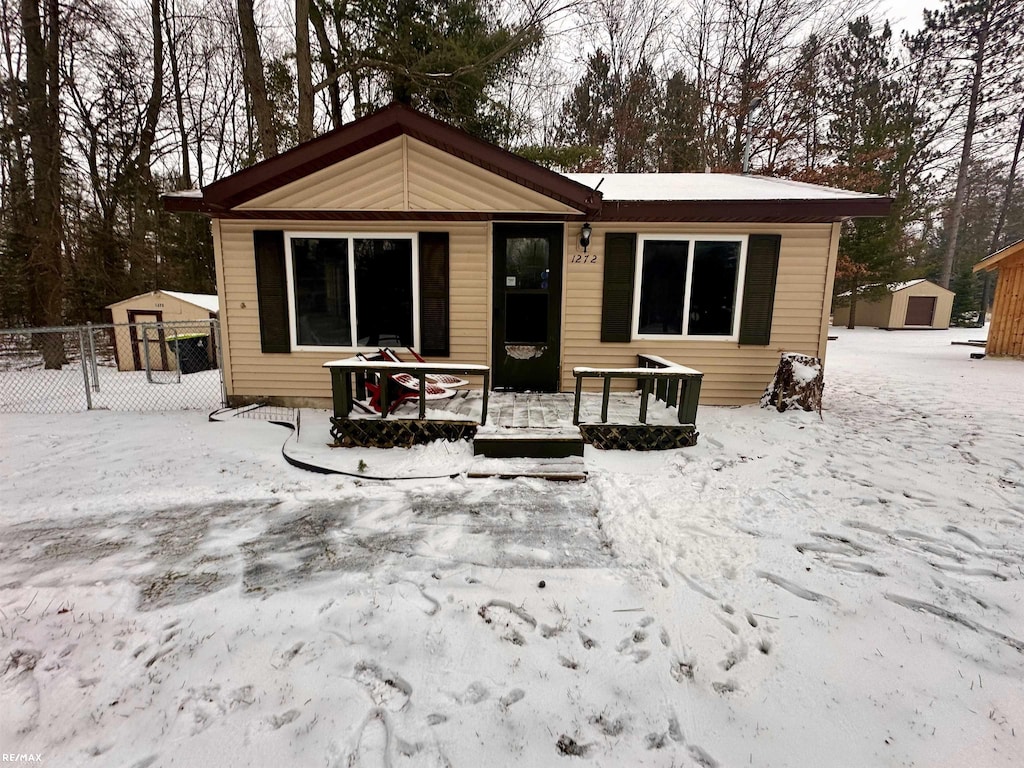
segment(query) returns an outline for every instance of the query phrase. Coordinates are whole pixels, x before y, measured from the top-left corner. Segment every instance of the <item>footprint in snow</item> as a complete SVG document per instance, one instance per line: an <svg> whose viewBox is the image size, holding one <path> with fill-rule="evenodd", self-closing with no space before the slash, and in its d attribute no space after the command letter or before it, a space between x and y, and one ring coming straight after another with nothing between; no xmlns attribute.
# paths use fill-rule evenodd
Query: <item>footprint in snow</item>
<svg viewBox="0 0 1024 768"><path fill-rule="evenodd" d="M806 600L813 602L819 602L836 606L839 605L838 601L830 597L805 588L780 576L767 572L757 571L756 576L764 579L800 598Z"/></svg>
<svg viewBox="0 0 1024 768"><path fill-rule="evenodd" d="M391 766L391 754L392 728L389 715L385 710L378 707L369 712L356 732L354 743L348 753L347 758L342 764L351 768L359 766Z"/></svg>
<svg viewBox="0 0 1024 768"><path fill-rule="evenodd" d="M21 648L11 652L7 658L5 668L0 676L0 710L4 713L1 719L2 727L0 734L11 736L30 732L37 727L40 705L40 691L34 670L42 655L33 649Z"/></svg>
<svg viewBox="0 0 1024 768"><path fill-rule="evenodd" d="M525 633L533 632L537 626L537 620L524 609L505 600L493 599L479 608L478 613L485 623L499 629L505 629L501 637L515 645L521 646L526 644Z"/></svg>
<svg viewBox="0 0 1024 768"><path fill-rule="evenodd" d="M504 696L499 699L499 704L502 710L507 710L513 705L525 697L525 692L521 689L517 688L511 690Z"/></svg>
<svg viewBox="0 0 1024 768"><path fill-rule="evenodd" d="M639 663L647 659L650 655L651 651L641 646L648 640L648 631L643 627L648 626L641 621L641 625L636 628L628 635L621 640L616 647L616 651L625 656L631 657L634 663Z"/></svg>
<svg viewBox="0 0 1024 768"><path fill-rule="evenodd" d="M398 711L404 708L409 702L413 689L409 683L397 675L386 672L372 662L362 661L356 664L354 672L354 678L363 685L373 702L380 708L385 708L391 711Z"/></svg>

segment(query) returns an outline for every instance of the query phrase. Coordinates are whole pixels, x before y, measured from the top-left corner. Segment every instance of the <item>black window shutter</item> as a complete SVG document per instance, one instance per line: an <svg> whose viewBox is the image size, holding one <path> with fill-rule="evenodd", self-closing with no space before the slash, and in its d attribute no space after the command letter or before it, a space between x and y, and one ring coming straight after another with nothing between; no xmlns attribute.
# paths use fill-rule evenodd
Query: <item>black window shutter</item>
<svg viewBox="0 0 1024 768"><path fill-rule="evenodd" d="M290 335L284 241L283 231L258 230L253 232L261 348L264 353L290 353Z"/></svg>
<svg viewBox="0 0 1024 768"><path fill-rule="evenodd" d="M605 237L604 268L601 325L601 342L630 342L632 333L632 316L637 234L633 233L608 233Z"/></svg>
<svg viewBox="0 0 1024 768"><path fill-rule="evenodd" d="M446 357L450 355L449 331L449 232L421 232L419 236L419 269L421 354L425 356L439 356Z"/></svg>
<svg viewBox="0 0 1024 768"><path fill-rule="evenodd" d="M781 239L781 235L749 235L740 324L739 344L750 345L769 345L770 339Z"/></svg>

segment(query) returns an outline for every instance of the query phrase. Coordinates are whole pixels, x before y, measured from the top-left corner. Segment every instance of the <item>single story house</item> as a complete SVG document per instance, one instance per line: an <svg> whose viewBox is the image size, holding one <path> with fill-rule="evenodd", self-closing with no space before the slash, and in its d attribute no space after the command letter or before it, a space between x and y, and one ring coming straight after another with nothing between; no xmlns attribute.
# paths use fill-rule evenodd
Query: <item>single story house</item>
<svg viewBox="0 0 1024 768"><path fill-rule="evenodd" d="M717 174L560 174L397 103L198 190L164 196L167 210L211 216L223 331L226 388L231 402L260 401L297 406L328 407L332 386L323 362L383 346L416 348L430 361L489 365L494 389L572 392L575 366L636 367L638 353L655 354L704 372L701 403L738 404L755 402L774 373L782 350L824 357L841 221L851 217L886 215L889 198L764 177Z"/></svg>
<svg viewBox="0 0 1024 768"><path fill-rule="evenodd" d="M998 271L998 276L991 320L985 351L988 355L1024 358L1024 240L1020 240L990 255L974 266L973 271Z"/></svg>
<svg viewBox="0 0 1024 768"><path fill-rule="evenodd" d="M115 330L113 342L116 361L120 371L137 371L145 369L145 358L148 345L150 354L150 369L155 370L174 370L176 364L173 358L173 344L168 345L168 337L173 338L175 329L182 335L199 335L210 336L210 320L219 318L219 296L164 290L155 290L108 305L113 323L118 326L127 325L127 332L119 328ZM210 365L216 365L215 339L211 338L203 347L208 352ZM160 326L146 329L145 338L140 330L147 323L173 323L182 325Z"/></svg>
<svg viewBox="0 0 1024 768"><path fill-rule="evenodd" d="M855 325L880 328L889 330L904 329L945 329L949 327L955 293L926 279L917 279L909 281L888 284L883 295L879 297L860 297L856 303ZM848 291L838 298L847 300L833 310L833 326L848 326L850 311Z"/></svg>

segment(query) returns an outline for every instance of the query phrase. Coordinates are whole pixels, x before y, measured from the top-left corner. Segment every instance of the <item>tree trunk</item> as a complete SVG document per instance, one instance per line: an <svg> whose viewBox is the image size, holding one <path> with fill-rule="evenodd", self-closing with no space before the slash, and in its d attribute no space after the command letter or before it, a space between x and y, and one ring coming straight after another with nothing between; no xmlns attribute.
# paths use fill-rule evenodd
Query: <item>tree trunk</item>
<svg viewBox="0 0 1024 768"><path fill-rule="evenodd" d="M261 154L266 158L274 156L278 153L278 143L273 118L273 111L267 93L266 83L257 30L254 19L253 0L237 0L243 63L243 71L250 95L253 115L257 126Z"/></svg>
<svg viewBox="0 0 1024 768"><path fill-rule="evenodd" d="M329 95L332 123L333 128L340 128L343 122L341 104L340 89L337 78L332 76L338 65L331 51L331 45L326 29L323 14L316 0L312 0L310 4L309 13L312 24L317 37L320 51L319 58L330 78L327 86Z"/></svg>
<svg viewBox="0 0 1024 768"><path fill-rule="evenodd" d="M26 68L26 93L28 120L29 146L33 169L34 214L28 267L30 283L30 321L35 325L56 326L62 323L63 295L61 191L61 163L59 105L59 13L58 0L45 0L45 28L37 0L21 0ZM44 334L40 340L45 369L59 369L66 361L62 341L59 334Z"/></svg>
<svg viewBox="0 0 1024 768"><path fill-rule="evenodd" d="M854 329L856 325L856 311L859 288L858 281L855 279L852 286L850 297L850 307L848 319L847 329Z"/></svg>
<svg viewBox="0 0 1024 768"><path fill-rule="evenodd" d="M295 0L296 28L295 32L298 122L298 140L301 144L313 138L313 95L309 30L310 0Z"/></svg>
<svg viewBox="0 0 1024 768"><path fill-rule="evenodd" d="M955 193L949 221L947 236L947 246L943 261L940 284L948 289L950 285L958 240L958 235L967 188L974 133L976 129L978 108L981 92L990 19L986 18L978 29L976 38L977 44L974 57L975 64L966 124Z"/></svg>
<svg viewBox="0 0 1024 768"><path fill-rule="evenodd" d="M172 89L175 108L176 125L181 143L181 187L189 190L192 186L192 177L188 135L186 129L184 109L184 96L182 90L178 58L179 56L178 43L171 26L172 10L164 19L168 47Z"/></svg>
<svg viewBox="0 0 1024 768"><path fill-rule="evenodd" d="M816 411L821 415L823 388L823 368L820 358L797 353L782 353L777 371L760 400L760 405L765 408L774 406L780 413L795 406L805 411Z"/></svg>

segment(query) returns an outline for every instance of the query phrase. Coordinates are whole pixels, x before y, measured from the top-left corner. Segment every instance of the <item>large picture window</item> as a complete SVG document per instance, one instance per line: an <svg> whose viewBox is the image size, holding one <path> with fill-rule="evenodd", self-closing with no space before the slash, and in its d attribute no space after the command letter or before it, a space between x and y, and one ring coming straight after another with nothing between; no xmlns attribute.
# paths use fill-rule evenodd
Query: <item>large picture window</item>
<svg viewBox="0 0 1024 768"><path fill-rule="evenodd" d="M360 235L295 233L288 235L289 257L287 262L293 338L295 348L344 347L417 346L417 307L415 242L412 235Z"/></svg>
<svg viewBox="0 0 1024 768"><path fill-rule="evenodd" d="M746 249L746 237L724 236L669 235L638 237L638 251L633 332L636 338L734 339L738 335L739 299L742 291L741 278Z"/></svg>

